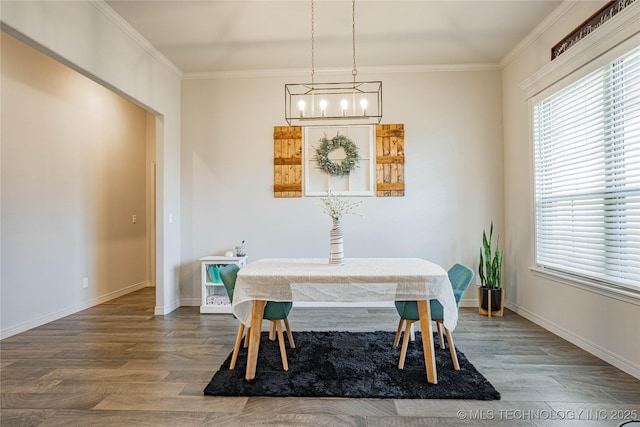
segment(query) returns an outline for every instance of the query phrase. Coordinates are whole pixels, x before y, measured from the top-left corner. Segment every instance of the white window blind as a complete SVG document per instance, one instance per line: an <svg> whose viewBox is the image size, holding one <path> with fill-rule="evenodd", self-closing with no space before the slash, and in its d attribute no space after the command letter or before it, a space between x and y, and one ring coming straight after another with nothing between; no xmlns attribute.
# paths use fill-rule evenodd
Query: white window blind
<svg viewBox="0 0 640 427"><path fill-rule="evenodd" d="M533 109L535 182L536 263L542 268L625 287L640 288L640 48L636 48L567 87L536 103Z"/></svg>

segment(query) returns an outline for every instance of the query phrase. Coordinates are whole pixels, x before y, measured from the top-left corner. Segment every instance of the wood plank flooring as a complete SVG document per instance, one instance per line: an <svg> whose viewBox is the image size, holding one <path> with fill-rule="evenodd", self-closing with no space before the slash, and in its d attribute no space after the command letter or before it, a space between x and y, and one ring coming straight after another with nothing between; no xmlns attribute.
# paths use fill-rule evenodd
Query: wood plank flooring
<svg viewBox="0 0 640 427"><path fill-rule="evenodd" d="M147 288L1 341L0 356L1 426L245 426L258 425L281 426L578 426L617 426L621 420L612 418L625 415L640 417L640 381L509 311L502 318L481 316L472 308L461 308L459 324L453 335L457 346L502 394L502 400L490 402L467 400L415 400L212 397L203 396L204 387L232 349L238 324L231 315L200 315L197 307L183 307L166 316L153 316L154 289ZM289 319L294 330L395 330L398 319L394 309L334 308L294 308Z"/></svg>

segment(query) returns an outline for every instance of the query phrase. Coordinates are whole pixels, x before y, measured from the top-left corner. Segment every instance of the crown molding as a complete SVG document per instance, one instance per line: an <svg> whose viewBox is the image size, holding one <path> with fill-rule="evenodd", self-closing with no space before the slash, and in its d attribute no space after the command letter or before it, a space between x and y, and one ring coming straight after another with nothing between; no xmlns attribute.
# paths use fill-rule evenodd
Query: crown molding
<svg viewBox="0 0 640 427"><path fill-rule="evenodd" d="M503 69L515 59L547 31L561 18L565 15L575 6L579 3L579 1L572 0L568 1L564 1L558 6L539 24L499 62L500 69Z"/></svg>
<svg viewBox="0 0 640 427"><path fill-rule="evenodd" d="M243 78L271 77L288 76L310 76L310 71L306 69L263 69L261 70L244 70L226 71L204 72L184 73L182 77L183 80L197 80L220 79ZM331 69L329 70L324 70L320 73L327 74L338 74L344 70ZM315 73L320 74L319 69Z"/></svg>
<svg viewBox="0 0 640 427"><path fill-rule="evenodd" d="M171 72L182 78L184 73L174 64L156 48L152 44L117 13L103 0L89 0L89 2L135 42L162 65Z"/></svg>
<svg viewBox="0 0 640 427"><path fill-rule="evenodd" d="M411 73L455 72L482 71L500 71L500 64L488 63L479 63L477 64L445 64L423 65L391 66L381 66L359 67L358 71L362 74ZM192 73L184 73L182 77L185 80L198 80L240 78L289 77L301 76L310 80L310 69L263 69L261 70L247 70ZM337 75L345 75L349 81L351 78L351 68L322 68L316 69L316 78L324 76Z"/></svg>
<svg viewBox="0 0 640 427"><path fill-rule="evenodd" d="M495 63L474 63L470 64L437 64L415 65L393 66L382 66L362 67L363 71L379 73L422 73L445 72L456 72L479 71L495 71L500 70L499 64Z"/></svg>

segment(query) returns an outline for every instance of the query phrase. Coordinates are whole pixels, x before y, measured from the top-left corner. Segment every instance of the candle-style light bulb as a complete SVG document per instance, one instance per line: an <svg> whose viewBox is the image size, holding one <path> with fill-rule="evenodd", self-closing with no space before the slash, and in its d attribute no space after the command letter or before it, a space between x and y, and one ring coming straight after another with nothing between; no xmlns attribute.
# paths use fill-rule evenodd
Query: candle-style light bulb
<svg viewBox="0 0 640 427"><path fill-rule="evenodd" d="M362 115L365 116L366 116L366 111L368 104L368 103L367 99L364 99L364 98L360 100L360 105L362 109Z"/></svg>
<svg viewBox="0 0 640 427"><path fill-rule="evenodd" d="M344 116L346 115L346 111L348 107L348 101L345 99L344 98L341 102L342 114Z"/></svg>
<svg viewBox="0 0 640 427"><path fill-rule="evenodd" d="M326 116L327 101L323 99L323 100L320 101L319 104L321 111L321 115L322 117Z"/></svg>
<svg viewBox="0 0 640 427"><path fill-rule="evenodd" d="M298 106L301 119L303 116L304 118L304 112L306 104L304 100L300 100L298 103Z"/></svg>

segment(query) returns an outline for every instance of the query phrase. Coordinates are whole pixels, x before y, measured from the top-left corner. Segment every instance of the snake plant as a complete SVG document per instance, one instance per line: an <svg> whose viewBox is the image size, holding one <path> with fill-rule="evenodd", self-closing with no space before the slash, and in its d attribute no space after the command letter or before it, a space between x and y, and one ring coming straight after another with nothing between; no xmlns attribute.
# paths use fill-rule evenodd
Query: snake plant
<svg viewBox="0 0 640 427"><path fill-rule="evenodd" d="M491 290L500 289L501 287L501 272L502 254L499 249L497 239L494 253L492 256L492 245L493 223L492 221L490 231L489 238L487 241L486 231L483 230L483 246L480 250L480 258L478 270L482 286Z"/></svg>

